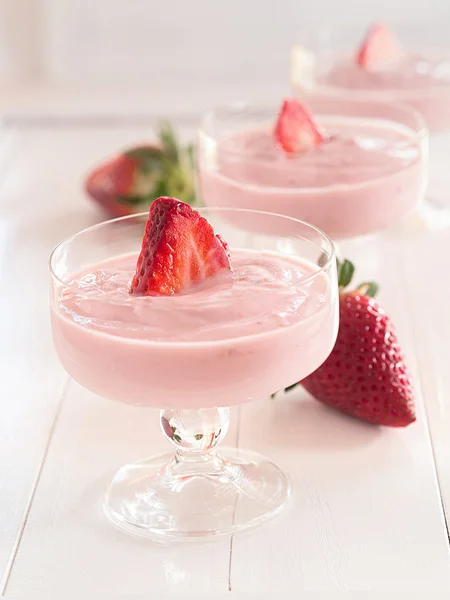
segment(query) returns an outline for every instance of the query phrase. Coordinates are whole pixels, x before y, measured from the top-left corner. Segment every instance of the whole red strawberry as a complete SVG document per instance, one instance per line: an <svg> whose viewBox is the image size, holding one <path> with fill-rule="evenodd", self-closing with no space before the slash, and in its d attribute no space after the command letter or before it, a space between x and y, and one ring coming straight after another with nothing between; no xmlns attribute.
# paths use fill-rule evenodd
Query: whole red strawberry
<svg viewBox="0 0 450 600"><path fill-rule="evenodd" d="M136 295L170 295L178 293L224 269L231 270L230 257L227 245L221 237L215 234L213 229L206 219L188 205L174 198L161 196L152 203L143 238L141 251L136 266L136 272L130 287L130 293Z"/></svg>
<svg viewBox="0 0 450 600"><path fill-rule="evenodd" d="M380 305L373 297L377 290L376 284L362 284L356 291L346 292L342 291L340 297L340 323L336 344L328 359L312 374L299 383L317 399L330 406L364 421L380 425L395 427L404 427L415 421L413 390L402 352L393 323ZM339 285L342 290L350 283L354 270L353 266L348 260L339 265Z"/></svg>
<svg viewBox="0 0 450 600"><path fill-rule="evenodd" d="M138 146L121 153L94 169L85 179L85 190L92 199L102 206L109 216L123 216L148 210L153 199L159 196L176 196L190 204L195 204L192 148L179 148L174 132L168 122L161 125L159 144Z"/></svg>

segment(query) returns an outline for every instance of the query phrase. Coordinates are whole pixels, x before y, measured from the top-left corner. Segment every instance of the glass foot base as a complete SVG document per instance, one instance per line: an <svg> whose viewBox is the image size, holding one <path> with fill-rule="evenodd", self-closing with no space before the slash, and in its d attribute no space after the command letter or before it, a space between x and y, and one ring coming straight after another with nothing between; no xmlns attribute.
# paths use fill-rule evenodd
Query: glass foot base
<svg viewBox="0 0 450 600"><path fill-rule="evenodd" d="M149 538L161 542L200 539L229 534L254 527L277 515L287 503L290 493L290 485L288 479L277 466L259 454L235 449L222 449L220 456L215 453L198 458L169 454L161 455L122 467L116 474L106 494L104 502L104 511L108 519L118 528L128 533Z"/></svg>
<svg viewBox="0 0 450 600"><path fill-rule="evenodd" d="M415 231L432 231L444 229L450 227L450 205L427 197L419 205L416 211L412 214L409 217L408 227Z"/></svg>

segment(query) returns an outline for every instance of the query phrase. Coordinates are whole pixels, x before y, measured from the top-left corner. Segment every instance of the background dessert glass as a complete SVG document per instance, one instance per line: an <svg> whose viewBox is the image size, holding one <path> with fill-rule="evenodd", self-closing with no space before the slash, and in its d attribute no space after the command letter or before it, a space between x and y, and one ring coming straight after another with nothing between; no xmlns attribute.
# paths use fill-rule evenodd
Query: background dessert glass
<svg viewBox="0 0 450 600"><path fill-rule="evenodd" d="M197 162L199 195L204 204L278 212L288 216L310 222L323 230L334 239L349 239L386 229L413 211L424 197L427 176L428 134L422 118L413 108L402 104L364 103L343 98L339 102L326 98L308 98L306 103L318 123L333 135L337 127L344 126L344 131L354 135L365 134L368 146L372 140L381 139L382 148L373 144L367 151L368 164L358 164L365 151L354 153L353 143L338 145L334 142L293 157L276 148L271 137L278 110L241 105L215 109L204 116L199 133ZM262 148L241 142L246 132L265 131L267 135ZM260 223L256 217L248 226L257 232ZM313 182L304 184L305 176Z"/></svg>
<svg viewBox="0 0 450 600"><path fill-rule="evenodd" d="M277 466L262 456L239 449L226 449L219 455L215 446L225 438L229 423L229 406L266 396L306 376L320 365L330 353L336 339L338 322L338 296L334 247L329 238L314 226L278 215L222 209L202 209L201 213L228 242L231 248L273 253L292 261L304 261L312 270L300 283L307 297L320 285L320 305L298 322L288 326L282 325L262 333L209 341L153 341L144 337L126 337L92 329L89 308L83 317L65 314L64 298L73 291L73 280L88 267L131 253L138 254L147 214L121 218L94 226L62 242L53 252L50 259L52 328L56 349L63 365L71 376L86 388L116 401L148 407L164 407L160 414L162 432L175 448L175 453L150 458L122 467L115 476L105 496L104 511L113 524L125 531L159 540L200 538L229 533L255 526L278 513L288 500L290 489L287 478ZM250 234L239 226L251 218L260 220L262 233ZM271 234L274 221L277 225L277 235Z"/></svg>
<svg viewBox="0 0 450 600"><path fill-rule="evenodd" d="M363 102L406 103L416 109L423 117L430 132L430 175L426 200L421 204L419 213L424 223L431 229L447 227L450 223L450 199L445 198L442 193L448 186L449 178L446 157L450 149L450 46L447 33L432 25L422 24L418 26L392 24L392 30L399 38L406 52L405 62L398 68L387 69L373 73L360 69L356 63L356 55L368 27L367 23L346 26L323 26L300 31L291 50L290 80L295 94L300 100L313 97L324 97L337 102L346 99Z"/></svg>

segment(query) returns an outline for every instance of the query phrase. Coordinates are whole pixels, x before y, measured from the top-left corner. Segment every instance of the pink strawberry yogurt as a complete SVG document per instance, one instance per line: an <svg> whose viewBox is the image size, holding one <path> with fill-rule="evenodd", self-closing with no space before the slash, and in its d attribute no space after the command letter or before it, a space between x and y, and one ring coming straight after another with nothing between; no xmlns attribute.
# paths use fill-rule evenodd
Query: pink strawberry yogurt
<svg viewBox="0 0 450 600"><path fill-rule="evenodd" d="M416 132L400 123L379 118L364 118L319 114L315 114L316 121L330 136L330 141L294 155L284 153L273 142L272 124L263 124L256 128L246 129L215 139L209 136L206 128L200 135L199 150L199 186L204 203L211 206L254 209L282 214L309 222L324 230L330 236L338 239L354 237L384 229L414 208L422 196L425 184L424 169L424 147Z"/></svg>
<svg viewBox="0 0 450 600"><path fill-rule="evenodd" d="M123 255L88 267L64 286L57 289L52 304L52 324L55 344L62 363L71 376L87 388L101 395L125 403L149 406L171 406L176 408L226 406L265 396L298 381L316 369L326 358L333 347L337 332L337 301L329 277L311 263L278 254L233 250L233 273L224 270L182 294L170 296L134 296L127 292L135 270L137 255Z"/></svg>
<svg viewBox="0 0 450 600"><path fill-rule="evenodd" d="M354 56L336 57L327 68L318 66L316 79L317 91L327 92L350 93L355 97L371 100L405 102L412 106L422 114L430 130L439 131L450 129L450 52L446 54L436 51L420 53L407 53L389 68L374 70L361 68L357 63Z"/></svg>

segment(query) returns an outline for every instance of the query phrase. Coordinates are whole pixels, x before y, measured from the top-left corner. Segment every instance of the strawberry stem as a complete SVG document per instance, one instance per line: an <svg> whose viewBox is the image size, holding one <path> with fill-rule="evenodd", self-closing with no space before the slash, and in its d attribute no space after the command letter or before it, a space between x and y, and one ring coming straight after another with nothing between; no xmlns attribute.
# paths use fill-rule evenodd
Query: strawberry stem
<svg viewBox="0 0 450 600"><path fill-rule="evenodd" d="M168 121L163 121L160 126L159 136L163 150L166 155L170 160L174 162L178 162L179 158L179 150L178 145L174 131L171 125Z"/></svg>
<svg viewBox="0 0 450 600"><path fill-rule="evenodd" d="M365 282L361 284L358 287L357 291L361 294L370 297L375 297L379 290L379 287L377 283L373 282Z"/></svg>
<svg viewBox="0 0 450 600"><path fill-rule="evenodd" d="M186 153L188 157L190 162L190 166L193 168L195 168L195 147L193 144L189 144L186 148Z"/></svg>

